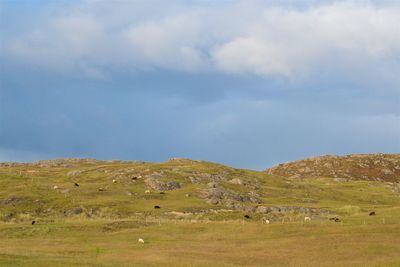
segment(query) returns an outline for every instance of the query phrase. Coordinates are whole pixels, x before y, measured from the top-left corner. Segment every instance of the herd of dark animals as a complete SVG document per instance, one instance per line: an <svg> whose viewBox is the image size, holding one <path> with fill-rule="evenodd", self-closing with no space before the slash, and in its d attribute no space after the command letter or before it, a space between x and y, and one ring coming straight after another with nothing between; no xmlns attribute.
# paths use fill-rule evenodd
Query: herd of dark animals
<svg viewBox="0 0 400 267"><path fill-rule="evenodd" d="M340 220L337 216L329 218L329 220L337 222L340 222ZM369 216L374 216L376 215L375 211L371 211L369 214ZM251 219L251 216L246 214L245 216L244 214L244 218L249 219ZM155 204L154 209L160 209L162 208L158 205L156 205ZM75 188L76 187L79 187L79 185L78 183L74 183ZM34 219L31 223L31 225L34 225L36 222ZM99 191L103 191L106 189L100 188L99 187ZM132 177L132 180L137 180L137 177ZM165 192L161 191L160 194L165 194Z"/></svg>

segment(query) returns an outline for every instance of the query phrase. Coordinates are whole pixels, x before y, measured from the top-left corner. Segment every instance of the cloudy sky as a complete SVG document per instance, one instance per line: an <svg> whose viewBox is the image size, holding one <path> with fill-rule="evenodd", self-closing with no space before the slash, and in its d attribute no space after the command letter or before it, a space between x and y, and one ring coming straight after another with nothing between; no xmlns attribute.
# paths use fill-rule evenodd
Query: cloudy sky
<svg viewBox="0 0 400 267"><path fill-rule="evenodd" d="M318 1L284 0L280 1L148 0L67 0L0 0L0 161L27 161L57 157L91 157L103 159L139 159L149 161L163 161L174 156L214 161L238 167L263 169L276 163L314 155L385 152L400 153L400 1Z"/></svg>

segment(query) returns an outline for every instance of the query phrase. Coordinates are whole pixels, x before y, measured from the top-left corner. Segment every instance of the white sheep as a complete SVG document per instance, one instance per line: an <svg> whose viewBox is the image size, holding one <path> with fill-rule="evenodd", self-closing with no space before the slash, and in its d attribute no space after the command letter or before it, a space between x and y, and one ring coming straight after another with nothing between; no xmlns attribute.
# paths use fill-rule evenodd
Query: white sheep
<svg viewBox="0 0 400 267"><path fill-rule="evenodd" d="M138 243L144 244L146 242L141 238L139 238L138 241Z"/></svg>
<svg viewBox="0 0 400 267"><path fill-rule="evenodd" d="M115 183L118 181L115 179L113 179L112 182Z"/></svg>
<svg viewBox="0 0 400 267"><path fill-rule="evenodd" d="M146 190L145 193L145 194L149 194L150 192L150 190Z"/></svg>
<svg viewBox="0 0 400 267"><path fill-rule="evenodd" d="M264 218L263 217L262 222L266 224L270 224L270 221L268 219Z"/></svg>
<svg viewBox="0 0 400 267"><path fill-rule="evenodd" d="M54 191L55 190L59 188L56 184L55 186L53 186Z"/></svg>
<svg viewBox="0 0 400 267"><path fill-rule="evenodd" d="M305 223L307 221L311 221L311 218L307 216L305 217L304 218Z"/></svg>

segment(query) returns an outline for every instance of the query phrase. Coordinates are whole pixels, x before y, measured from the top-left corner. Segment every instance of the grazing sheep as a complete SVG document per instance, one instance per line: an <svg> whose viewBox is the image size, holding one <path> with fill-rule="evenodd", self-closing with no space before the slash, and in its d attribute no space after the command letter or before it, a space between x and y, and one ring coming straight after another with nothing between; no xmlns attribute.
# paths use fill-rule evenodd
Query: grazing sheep
<svg viewBox="0 0 400 267"><path fill-rule="evenodd" d="M376 215L375 211L373 211L369 213L369 216L375 216Z"/></svg>
<svg viewBox="0 0 400 267"><path fill-rule="evenodd" d="M117 180L115 179L112 180L113 183L117 183Z"/></svg>
<svg viewBox="0 0 400 267"><path fill-rule="evenodd" d="M331 220L332 220L336 222L340 222L340 219L337 217L332 217L328 219Z"/></svg>
<svg viewBox="0 0 400 267"><path fill-rule="evenodd" d="M189 194L185 194L186 197L190 197L192 195L188 193Z"/></svg>
<svg viewBox="0 0 400 267"><path fill-rule="evenodd" d="M263 217L265 218L262 218L262 222L266 224L270 224L270 222L267 218Z"/></svg>
<svg viewBox="0 0 400 267"><path fill-rule="evenodd" d="M138 243L144 244L146 242L141 238L139 238L138 241Z"/></svg>
<svg viewBox="0 0 400 267"><path fill-rule="evenodd" d="M79 184L78 183L74 183L75 186L78 187L79 187Z"/></svg>
<svg viewBox="0 0 400 267"><path fill-rule="evenodd" d="M311 221L311 218L307 216L305 217L304 218L305 223L307 221Z"/></svg>
<svg viewBox="0 0 400 267"><path fill-rule="evenodd" d="M149 194L150 192L150 190L146 190L145 193L145 194Z"/></svg>
<svg viewBox="0 0 400 267"><path fill-rule="evenodd" d="M160 209L161 207L157 205L156 206L155 204L154 209Z"/></svg>
<svg viewBox="0 0 400 267"><path fill-rule="evenodd" d="M248 215L244 215L244 218L248 219L252 218Z"/></svg>
<svg viewBox="0 0 400 267"><path fill-rule="evenodd" d="M102 192L106 190L105 188L98 188L98 191Z"/></svg>
<svg viewBox="0 0 400 267"><path fill-rule="evenodd" d="M55 186L53 186L54 191L55 190L59 188L56 184Z"/></svg>

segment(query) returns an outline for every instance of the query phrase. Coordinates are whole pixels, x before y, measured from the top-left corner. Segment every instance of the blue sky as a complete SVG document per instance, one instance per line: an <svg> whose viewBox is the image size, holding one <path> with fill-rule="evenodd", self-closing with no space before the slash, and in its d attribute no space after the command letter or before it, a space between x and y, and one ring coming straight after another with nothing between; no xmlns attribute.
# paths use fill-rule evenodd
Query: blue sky
<svg viewBox="0 0 400 267"><path fill-rule="evenodd" d="M238 167L262 169L277 163L315 155L362 153L400 153L400 4L396 1L109 1L92 0L82 1L56 1L0 0L0 161L28 161L58 157L92 157L102 159L139 159L149 161L163 161L171 157L184 157L214 161Z"/></svg>

